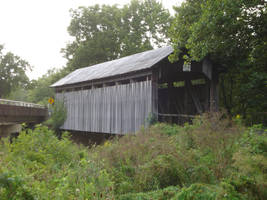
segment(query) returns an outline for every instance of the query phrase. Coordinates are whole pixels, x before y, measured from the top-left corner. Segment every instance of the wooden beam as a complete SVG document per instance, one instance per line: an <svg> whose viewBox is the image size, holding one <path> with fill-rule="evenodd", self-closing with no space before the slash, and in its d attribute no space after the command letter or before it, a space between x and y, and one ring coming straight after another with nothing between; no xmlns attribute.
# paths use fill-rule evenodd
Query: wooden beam
<svg viewBox="0 0 267 200"><path fill-rule="evenodd" d="M159 107L158 94L158 85L159 75L159 71L158 69L154 69L152 72L151 78L152 84L152 113L156 115L156 119L158 120L158 115L157 115Z"/></svg>
<svg viewBox="0 0 267 200"><path fill-rule="evenodd" d="M161 113L158 113L159 116L174 117L181 117L192 118L196 117L193 115L179 114L169 114L163 113L165 114Z"/></svg>
<svg viewBox="0 0 267 200"><path fill-rule="evenodd" d="M194 90L192 85L191 80L186 80L185 83L186 88L190 95L196 108L198 113L201 114L203 111L201 104L198 97L197 96Z"/></svg>
<svg viewBox="0 0 267 200"><path fill-rule="evenodd" d="M212 65L210 61L206 58L205 58L202 64L202 71L205 76L210 80L212 79Z"/></svg>
<svg viewBox="0 0 267 200"><path fill-rule="evenodd" d="M188 113L188 89L187 91L186 87L184 87L184 98L183 107L183 111L182 112L184 113Z"/></svg>
<svg viewBox="0 0 267 200"><path fill-rule="evenodd" d="M84 82L75 83L70 85L66 85L57 87L54 88L59 89L64 89L62 90L70 89L78 87L82 87L86 86L95 85L106 83L114 82L118 82L126 80L135 79L141 77L147 76L152 74L151 68L150 70L134 72L126 74L109 77L103 79L93 80L88 81Z"/></svg>
<svg viewBox="0 0 267 200"><path fill-rule="evenodd" d="M219 91L218 86L219 80L219 76L217 72L217 71L214 70L213 73L212 80L210 82L210 111L216 112L218 111L219 97Z"/></svg>
<svg viewBox="0 0 267 200"><path fill-rule="evenodd" d="M207 78L206 77L205 84L205 98L204 107L204 111L209 111L210 105L210 80Z"/></svg>
<svg viewBox="0 0 267 200"><path fill-rule="evenodd" d="M172 103L171 105L172 101L172 96L173 86L173 82L168 82L168 95L167 108L167 112L170 113L172 109L171 106L172 108ZM169 123L172 123L172 118L170 118L169 121Z"/></svg>

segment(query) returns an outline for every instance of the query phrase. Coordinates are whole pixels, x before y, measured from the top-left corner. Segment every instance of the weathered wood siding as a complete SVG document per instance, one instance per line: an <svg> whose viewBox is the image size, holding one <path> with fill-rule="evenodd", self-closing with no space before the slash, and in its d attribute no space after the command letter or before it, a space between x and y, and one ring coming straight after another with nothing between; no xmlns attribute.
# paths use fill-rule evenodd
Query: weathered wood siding
<svg viewBox="0 0 267 200"><path fill-rule="evenodd" d="M61 129L70 130L105 133L120 134L132 133L138 131L142 125L145 125L146 119L152 111L152 84L150 80L147 81L130 83L128 84L118 85L100 88L95 88L87 90L74 91L56 94L56 99L64 100L67 111L67 119Z"/></svg>

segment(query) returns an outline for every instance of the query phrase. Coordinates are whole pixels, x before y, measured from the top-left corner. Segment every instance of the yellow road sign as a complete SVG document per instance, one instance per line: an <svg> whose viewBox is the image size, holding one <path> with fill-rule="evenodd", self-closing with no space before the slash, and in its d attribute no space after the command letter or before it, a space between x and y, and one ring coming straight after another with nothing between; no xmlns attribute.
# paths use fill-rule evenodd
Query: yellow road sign
<svg viewBox="0 0 267 200"><path fill-rule="evenodd" d="M48 101L51 105L54 104L54 99L53 98L49 98Z"/></svg>

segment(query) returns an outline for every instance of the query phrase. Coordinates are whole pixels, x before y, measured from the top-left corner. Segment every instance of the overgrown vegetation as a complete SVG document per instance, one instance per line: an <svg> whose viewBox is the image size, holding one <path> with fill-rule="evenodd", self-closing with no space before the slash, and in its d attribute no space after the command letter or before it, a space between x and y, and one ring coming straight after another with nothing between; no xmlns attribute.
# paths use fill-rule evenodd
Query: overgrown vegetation
<svg viewBox="0 0 267 200"><path fill-rule="evenodd" d="M267 138L266 131L259 125L248 128L241 126L238 119L234 122L219 114L207 114L196 119L192 125L187 124L183 127L175 125L157 124L148 129L141 130L137 135L130 135L108 141L101 145L89 149L73 144L66 133L59 139L47 127L37 126L35 130L24 130L12 144L7 139L2 142L0 150L0 199L119 199L123 200L134 199L214 199L267 199Z"/></svg>
<svg viewBox="0 0 267 200"><path fill-rule="evenodd" d="M64 102L57 100L54 104L50 106L51 108L51 115L48 120L43 123L46 125L52 128L55 132L59 133L60 132L59 129L64 123L67 117L67 111L64 105Z"/></svg>
<svg viewBox="0 0 267 200"><path fill-rule="evenodd" d="M267 56L267 30L266 26L267 20L267 1L257 0L250 1L246 0L186 0L180 6L175 8L176 12L175 19L171 26L169 35L171 39L175 52L170 58L176 61L183 50L187 52L186 59L199 61L205 57L209 57L215 65L223 67L225 72L220 75L220 102L230 115L234 116L238 114L242 115L247 125L251 125L257 123L263 123L267 126L267 118L266 114L267 106L267 89L266 85L267 77L267 66L266 62Z"/></svg>
<svg viewBox="0 0 267 200"><path fill-rule="evenodd" d="M1 166L0 169L1 176L0 181L0 199L84 199L98 199L98 197L108 195L112 198L112 182L109 175L100 162L96 162L90 159L86 148L80 148L72 143L69 139L67 134L63 134L61 141L47 127L39 126L33 131L29 130L24 130L12 144L5 140L1 147L2 153L0 159Z"/></svg>

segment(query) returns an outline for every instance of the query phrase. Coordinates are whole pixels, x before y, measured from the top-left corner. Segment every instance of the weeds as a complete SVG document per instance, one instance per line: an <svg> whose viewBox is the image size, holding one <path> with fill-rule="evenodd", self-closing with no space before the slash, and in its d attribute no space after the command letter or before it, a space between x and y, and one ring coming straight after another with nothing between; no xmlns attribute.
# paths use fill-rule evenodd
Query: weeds
<svg viewBox="0 0 267 200"><path fill-rule="evenodd" d="M210 199L223 200L237 199L267 199L267 158L267 138L266 131L259 125L248 128L242 127L240 123L235 123L222 114L217 113L213 114L205 114L195 119L193 123L182 126L162 124L156 124L147 129L143 129L135 135L129 135L107 141L103 146L96 146L89 149L73 144L70 140L68 134L64 133L60 141L48 127L39 126L34 130L25 130L10 144L7 138L0 144L0 199L120 199L124 200L131 199Z"/></svg>

